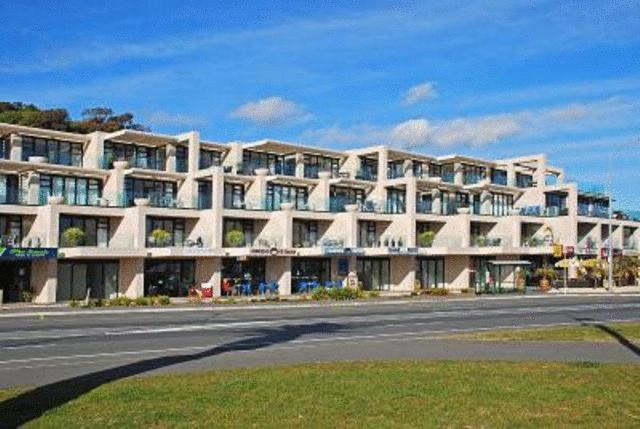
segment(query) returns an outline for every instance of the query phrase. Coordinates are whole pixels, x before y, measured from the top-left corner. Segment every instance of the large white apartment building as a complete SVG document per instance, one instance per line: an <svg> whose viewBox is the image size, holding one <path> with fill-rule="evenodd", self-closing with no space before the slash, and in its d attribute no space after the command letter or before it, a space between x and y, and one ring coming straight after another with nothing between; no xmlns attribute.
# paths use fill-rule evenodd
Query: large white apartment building
<svg viewBox="0 0 640 429"><path fill-rule="evenodd" d="M30 290L36 303L49 303L84 298L89 288L92 297L107 298L122 294L133 297L151 294L185 295L190 286L211 285L218 296L224 279L250 279L252 293L258 293L260 283L277 283L279 295L294 294L305 281L335 282L353 274L366 290L412 291L414 287L477 288L489 283L511 285L519 265L538 266L552 259L552 242L572 247L578 256L598 256L610 239L617 250L633 254L637 251L640 223L616 212L609 237L608 196L565 181L563 170L548 165L544 155L492 161L459 156L435 157L378 146L341 152L270 140L224 144L201 140L198 131L173 136L124 130L113 133L73 134L0 123L0 270L4 301L18 301Z"/></svg>

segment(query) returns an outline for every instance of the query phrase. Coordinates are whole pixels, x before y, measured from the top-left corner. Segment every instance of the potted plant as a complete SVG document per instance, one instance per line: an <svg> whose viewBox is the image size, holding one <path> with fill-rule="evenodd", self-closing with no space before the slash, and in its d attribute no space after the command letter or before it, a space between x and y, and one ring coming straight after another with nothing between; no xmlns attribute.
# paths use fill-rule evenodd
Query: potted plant
<svg viewBox="0 0 640 429"><path fill-rule="evenodd" d="M487 244L487 237L483 235L477 235L479 236L475 236L473 240L474 245L478 247L485 247Z"/></svg>
<svg viewBox="0 0 640 429"><path fill-rule="evenodd" d="M243 231L234 229L227 232L225 236L225 243L227 247L239 247L245 245L245 237Z"/></svg>
<svg viewBox="0 0 640 429"><path fill-rule="evenodd" d="M540 289L544 291L548 291L551 287L551 281L557 278L556 272L554 268L547 266L536 269L535 273L540 279Z"/></svg>
<svg viewBox="0 0 640 429"><path fill-rule="evenodd" d="M85 232L81 229L77 227L68 227L62 234L62 247L75 247L83 244L85 237Z"/></svg>
<svg viewBox="0 0 640 429"><path fill-rule="evenodd" d="M435 232L433 231L422 231L418 236L418 242L421 248L422 247L432 247L434 240L435 236Z"/></svg>
<svg viewBox="0 0 640 429"><path fill-rule="evenodd" d="M165 246L169 244L171 239L171 234L167 231L163 229L158 228L153 230L151 234L152 243L156 246L160 247Z"/></svg>

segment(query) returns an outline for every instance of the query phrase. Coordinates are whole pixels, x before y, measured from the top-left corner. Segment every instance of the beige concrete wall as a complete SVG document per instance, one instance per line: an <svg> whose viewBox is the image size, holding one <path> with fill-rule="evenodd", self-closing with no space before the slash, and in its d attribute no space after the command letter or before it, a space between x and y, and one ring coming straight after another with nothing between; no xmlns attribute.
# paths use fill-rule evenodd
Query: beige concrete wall
<svg viewBox="0 0 640 429"><path fill-rule="evenodd" d="M469 287L469 266L470 260L469 256L459 255L457 256L447 256L445 259L445 279L446 287L450 289L460 289Z"/></svg>
<svg viewBox="0 0 640 429"><path fill-rule="evenodd" d="M144 295L144 258L122 258L119 262L119 293L131 298L135 298Z"/></svg>

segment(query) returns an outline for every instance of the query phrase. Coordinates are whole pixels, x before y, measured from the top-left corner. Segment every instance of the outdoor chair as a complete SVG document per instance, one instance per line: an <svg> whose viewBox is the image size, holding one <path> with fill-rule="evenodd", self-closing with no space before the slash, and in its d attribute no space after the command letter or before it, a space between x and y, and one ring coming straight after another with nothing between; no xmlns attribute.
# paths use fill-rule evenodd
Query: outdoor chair
<svg viewBox="0 0 640 429"><path fill-rule="evenodd" d="M300 281L297 286L297 290L299 294L300 293L304 291L306 294L308 287L308 283L305 281Z"/></svg>
<svg viewBox="0 0 640 429"><path fill-rule="evenodd" d="M278 292L279 286L277 282L271 282L269 285L269 289L271 294L274 294Z"/></svg>
<svg viewBox="0 0 640 429"><path fill-rule="evenodd" d="M264 295L265 294L267 289L267 285L265 282L261 281L258 286L258 291L260 295Z"/></svg>

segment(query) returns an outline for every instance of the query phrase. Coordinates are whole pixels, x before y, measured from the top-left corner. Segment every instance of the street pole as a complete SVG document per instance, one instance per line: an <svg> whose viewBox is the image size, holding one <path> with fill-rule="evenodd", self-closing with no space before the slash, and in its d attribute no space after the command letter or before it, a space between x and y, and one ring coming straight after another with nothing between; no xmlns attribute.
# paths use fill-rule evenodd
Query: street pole
<svg viewBox="0 0 640 429"><path fill-rule="evenodd" d="M609 217L608 232L608 289L613 292L613 250L612 229L613 211L612 202L613 202L611 190L609 192L609 202L608 213Z"/></svg>

